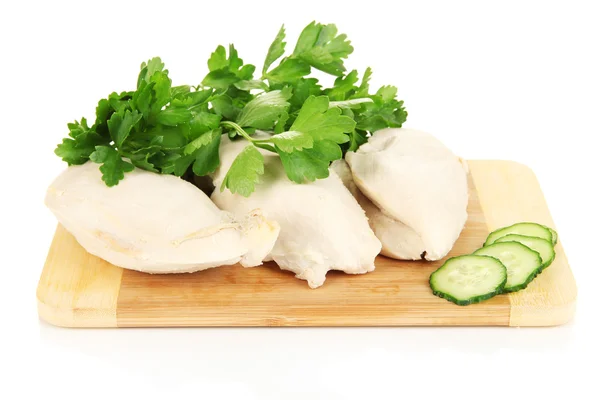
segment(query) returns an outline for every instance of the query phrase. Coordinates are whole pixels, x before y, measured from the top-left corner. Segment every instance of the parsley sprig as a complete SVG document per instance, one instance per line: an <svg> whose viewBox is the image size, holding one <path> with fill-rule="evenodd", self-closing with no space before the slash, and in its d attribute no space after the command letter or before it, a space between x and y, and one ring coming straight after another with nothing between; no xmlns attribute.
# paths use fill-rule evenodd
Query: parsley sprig
<svg viewBox="0 0 600 400"><path fill-rule="evenodd" d="M345 34L339 34L335 25L311 22L301 33L291 54L286 56L285 27L281 27L269 48L259 79L254 78L256 67L243 61L233 45L217 47L208 60L208 73L198 86L173 86L163 62L157 57L142 63L135 90L111 94L97 103L95 119L91 127L85 118L68 124L69 134L56 148L55 153L71 166L91 161L99 164L103 181L109 186L115 185L136 167L157 173L181 176L192 173L201 177L212 173L220 166L219 147L223 134L234 140L244 140L249 143L236 158L228 171L220 189L250 196L264 171L264 158L259 148L278 154L289 179L300 184L328 177L330 163L365 143L370 133L383 128L402 126L407 116L402 101L397 99L397 88L385 85L371 95L369 83L372 72L368 67L360 80L356 69L347 73L343 61L354 51ZM332 87L323 88L317 79L310 76L315 69L337 77ZM257 130L274 133L267 138L254 135Z"/></svg>

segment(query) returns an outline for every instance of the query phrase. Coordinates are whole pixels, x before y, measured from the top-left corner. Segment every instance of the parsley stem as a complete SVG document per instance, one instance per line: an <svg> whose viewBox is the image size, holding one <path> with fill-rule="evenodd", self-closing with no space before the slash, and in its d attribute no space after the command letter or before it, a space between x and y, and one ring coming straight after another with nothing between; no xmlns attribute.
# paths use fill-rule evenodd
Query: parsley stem
<svg viewBox="0 0 600 400"><path fill-rule="evenodd" d="M222 121L220 125L232 128L239 134L245 138L249 141L253 142L257 140L255 139L254 139L244 131L244 129L234 122L230 121Z"/></svg>
<svg viewBox="0 0 600 400"><path fill-rule="evenodd" d="M352 99L341 101L330 101L329 104L329 108L336 107L349 107L363 103L373 103L373 100L370 98L355 98L357 99Z"/></svg>
<svg viewBox="0 0 600 400"><path fill-rule="evenodd" d="M254 142L254 144L255 146L274 153L277 153L277 151L273 145L267 143L261 142L262 143Z"/></svg>
<svg viewBox="0 0 600 400"><path fill-rule="evenodd" d="M277 153L277 151L274 146L269 143L271 139L255 139L251 137L248 133L244 131L244 129L237 124L231 121L222 121L221 124L223 126L233 128L235 131L258 147L272 152Z"/></svg>

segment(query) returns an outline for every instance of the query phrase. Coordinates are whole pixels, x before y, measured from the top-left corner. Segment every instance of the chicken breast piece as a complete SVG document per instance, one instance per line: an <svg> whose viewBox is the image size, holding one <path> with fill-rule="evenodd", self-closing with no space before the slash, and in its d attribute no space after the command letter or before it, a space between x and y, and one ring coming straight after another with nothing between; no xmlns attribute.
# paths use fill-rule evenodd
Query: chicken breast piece
<svg viewBox="0 0 600 400"><path fill-rule="evenodd" d="M237 155L249 144L244 140L232 141L223 137L220 149L221 166L214 177L215 189L211 198L220 208L232 212L236 216L243 215L252 209L259 208L263 210L265 217L277 221L281 227L281 231L268 259L274 260L282 269L294 272L297 278L306 280L311 288L316 288L322 285L329 270L339 270L352 274L361 274L374 270L374 261L381 248L381 244L370 228L363 211L333 170L328 178L305 184L297 184L289 180L277 154L261 150L265 160L265 172L255 190L248 198L232 193L228 190L220 191L220 187L226 173Z"/></svg>
<svg viewBox="0 0 600 400"><path fill-rule="evenodd" d="M335 171L363 209L369 221L369 225L382 244L381 254L392 258L406 260L421 260L425 250L425 246L419 235L412 229L403 223L387 215L362 193L354 182L350 168L345 160L337 160L332 163L331 168Z"/></svg>
<svg viewBox="0 0 600 400"><path fill-rule="evenodd" d="M353 180L364 195L379 209L380 213L373 211L366 213L371 219L370 223L383 245L385 255L402 259L415 259L423 257L428 260L439 260L448 254L464 227L467 217L468 187L465 163L432 135L417 130L401 128L390 128L375 132L372 137L355 152L348 152L345 156L352 173Z"/></svg>
<svg viewBox="0 0 600 400"><path fill-rule="evenodd" d="M98 164L89 162L83 165L69 167L57 177L47 190L45 202L61 224L66 228L87 251L117 266L150 273L168 273L193 272L223 265L241 264L248 267L259 265L275 243L279 230L278 224L265 218L259 210L250 210L238 220L234 220L231 215L218 209L204 193L191 184L173 175L162 175L138 169L126 174L124 179L112 188L102 182Z"/></svg>

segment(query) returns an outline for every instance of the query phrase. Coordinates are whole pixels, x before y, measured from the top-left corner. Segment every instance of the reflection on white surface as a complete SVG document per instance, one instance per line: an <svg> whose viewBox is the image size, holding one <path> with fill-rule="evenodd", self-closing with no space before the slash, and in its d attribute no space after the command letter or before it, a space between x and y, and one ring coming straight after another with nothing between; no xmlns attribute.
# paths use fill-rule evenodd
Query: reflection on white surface
<svg viewBox="0 0 600 400"><path fill-rule="evenodd" d="M574 344L572 324L553 328L189 328L71 329L59 328L40 322L40 336L43 348L52 349L56 356L82 360L82 367L117 380L126 380L131 387L143 387L156 393L164 392L172 395L190 390L207 395L240 396L245 399L285 398L344 398L351 393L369 396L369 385L361 385L360 381L393 389L403 377L412 376L412 381L402 385L426 384L430 371L445 371L437 379L440 384L451 383L453 371L473 369L472 374L485 373L477 368L504 359L516 359L512 373L526 372L532 360L552 366L552 359L559 353L567 353ZM338 380L345 384L331 385L331 380ZM413 375L423 372L418 379Z"/></svg>
<svg viewBox="0 0 600 400"><path fill-rule="evenodd" d="M221 360L228 356L238 360L245 357L255 360L266 351L292 354L297 353L298 357L310 357L311 352L336 351L349 355L385 346L386 351L416 353L447 350L489 355L505 349L517 349L531 351L545 351L550 346L555 349L568 345L572 340L572 323L563 326L546 328L443 327L359 328L201 328L130 328L108 329L81 329L59 328L40 321L40 337L44 343L103 357L109 355L105 352L115 353L146 354L150 348L156 357L156 352L161 354L212 357ZM351 352L347 346L352 346Z"/></svg>

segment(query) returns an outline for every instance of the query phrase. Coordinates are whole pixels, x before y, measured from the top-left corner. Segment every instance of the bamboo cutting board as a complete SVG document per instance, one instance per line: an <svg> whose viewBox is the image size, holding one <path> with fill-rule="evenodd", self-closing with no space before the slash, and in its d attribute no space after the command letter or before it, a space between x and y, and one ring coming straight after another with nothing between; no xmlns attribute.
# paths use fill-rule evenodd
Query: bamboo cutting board
<svg viewBox="0 0 600 400"><path fill-rule="evenodd" d="M428 284L429 276L442 262L407 262L378 257L375 271L364 275L349 275L331 271L321 289L309 289L305 281L295 279L292 273L280 270L275 264L246 269L238 265L211 269L191 274L151 275L118 268L86 252L65 229L58 225L37 289L38 309L41 318L55 325L71 327L154 327L177 326L385 326L438 325L550 326L565 323L574 315L577 289L559 238L556 260L523 291L499 296L479 304L460 307L433 295ZM523 165L506 161L471 161L469 219L450 256L469 253L479 248L490 231L516 222L531 221L555 227L534 173Z"/></svg>

